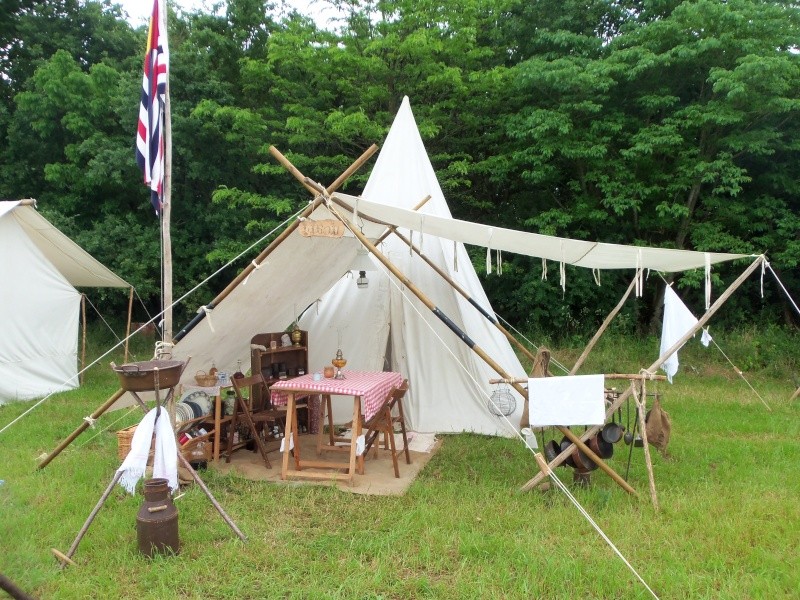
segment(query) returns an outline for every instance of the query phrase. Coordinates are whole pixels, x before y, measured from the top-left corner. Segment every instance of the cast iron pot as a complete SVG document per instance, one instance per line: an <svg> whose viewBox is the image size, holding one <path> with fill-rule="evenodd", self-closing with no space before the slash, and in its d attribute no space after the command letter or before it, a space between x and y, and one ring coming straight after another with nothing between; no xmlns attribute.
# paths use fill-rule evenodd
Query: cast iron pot
<svg viewBox="0 0 800 600"><path fill-rule="evenodd" d="M596 435L588 440L587 444L593 452L603 459L608 459L612 457L614 448L613 444L604 439L603 435Z"/></svg>
<svg viewBox="0 0 800 600"><path fill-rule="evenodd" d="M604 441L610 444L618 443L622 438L625 430L623 426L612 421L612 422L605 424L601 432L601 436Z"/></svg>

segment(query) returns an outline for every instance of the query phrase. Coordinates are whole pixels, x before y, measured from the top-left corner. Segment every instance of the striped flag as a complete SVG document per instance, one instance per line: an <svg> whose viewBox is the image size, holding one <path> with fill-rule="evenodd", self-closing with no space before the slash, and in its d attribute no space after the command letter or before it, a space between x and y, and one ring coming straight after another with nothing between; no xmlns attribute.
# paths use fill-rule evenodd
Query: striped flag
<svg viewBox="0 0 800 600"><path fill-rule="evenodd" d="M143 173L144 183L151 189L151 201L157 215L160 215L163 204L164 166L164 138L166 91L168 71L168 48L165 16L162 11L161 0L154 0L153 12L150 22L145 60L136 144L136 160Z"/></svg>

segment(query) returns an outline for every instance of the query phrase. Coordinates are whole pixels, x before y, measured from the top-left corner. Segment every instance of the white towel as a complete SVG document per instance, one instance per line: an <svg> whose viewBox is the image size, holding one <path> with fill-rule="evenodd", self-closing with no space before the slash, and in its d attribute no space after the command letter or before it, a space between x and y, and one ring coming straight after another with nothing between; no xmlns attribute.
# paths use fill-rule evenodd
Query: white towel
<svg viewBox="0 0 800 600"><path fill-rule="evenodd" d="M528 378L529 413L531 427L586 425L602 425L605 421L604 390L604 375L600 374L551 377Z"/></svg>
<svg viewBox="0 0 800 600"><path fill-rule="evenodd" d="M661 342L660 347L660 355L662 355L699 322L685 305L671 287L667 286L665 292ZM673 376L677 373L679 366L678 352L676 351L662 364L661 368L666 374L668 380L671 384ZM712 337L704 330L701 340L706 347Z"/></svg>
<svg viewBox="0 0 800 600"><path fill-rule="evenodd" d="M123 472L119 482L129 493L133 494L138 481L144 476L154 429L156 436L153 472L153 478L166 478L169 486L172 490L178 489L177 458L177 447L173 430L166 410L162 407L160 416L156 422L157 407L147 413L137 427L132 439L130 451L117 472Z"/></svg>

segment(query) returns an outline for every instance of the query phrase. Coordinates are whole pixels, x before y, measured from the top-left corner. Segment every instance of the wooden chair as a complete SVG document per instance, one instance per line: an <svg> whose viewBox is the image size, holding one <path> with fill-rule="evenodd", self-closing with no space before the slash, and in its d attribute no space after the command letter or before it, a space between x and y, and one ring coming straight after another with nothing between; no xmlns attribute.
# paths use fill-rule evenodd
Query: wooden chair
<svg viewBox="0 0 800 600"><path fill-rule="evenodd" d="M394 427L396 422L400 425L404 446L401 451L405 453L407 464L411 464L402 400L408 390L408 381L404 380L400 386L391 389L379 410L367 421L363 423L362 429L366 430L364 455L365 457L381 433L384 435L384 447L391 452L395 476L400 478L397 458L398 452L396 447ZM393 415L393 410L397 406L397 413Z"/></svg>
<svg viewBox="0 0 800 600"><path fill-rule="evenodd" d="M267 450L257 425L261 425L262 431L265 423L278 424L282 430L285 419L286 411L274 408L271 404L269 391L261 374L240 378L232 378L231 383L236 396L233 414L230 424L228 433L226 462L229 463L234 449L234 436L238 419L242 418L246 423L262 457L267 468L271 468L271 464L267 456ZM261 385L260 394L263 406L252 406L253 389ZM242 394L242 389L250 386L250 396L246 400Z"/></svg>

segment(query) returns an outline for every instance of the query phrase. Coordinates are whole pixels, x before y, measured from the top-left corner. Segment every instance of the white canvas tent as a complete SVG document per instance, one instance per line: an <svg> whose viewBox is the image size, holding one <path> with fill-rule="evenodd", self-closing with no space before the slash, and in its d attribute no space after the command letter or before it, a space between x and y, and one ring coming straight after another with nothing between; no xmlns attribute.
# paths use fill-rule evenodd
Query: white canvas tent
<svg viewBox="0 0 800 600"><path fill-rule="evenodd" d="M296 231L279 244L266 260L175 346L174 358L193 357L186 379L190 382L193 371L211 364L212 359L220 369L233 370L237 360L249 361L249 340L255 333L285 329L308 305L314 305L300 318L300 327L309 331L309 363L311 369L322 369L341 347L351 369L396 370L408 378L412 386L407 397L407 421L413 430L428 432L473 432L495 435L511 435L507 422L491 413L487 406L492 390L487 380L497 375L464 345L453 341L453 333L413 296L391 281L381 268L368 272L369 287L359 290L351 269L360 244L350 233L340 239L303 237ZM385 141L364 192L364 197L388 205L409 208L431 195L423 209L425 213L450 218L450 213L419 134L406 98ZM407 246L389 236L381 248L405 275L434 300L442 311L509 372L517 376L526 374L506 338L418 257L411 257ZM491 308L463 245L430 237L420 241L425 255L450 274L489 313ZM386 231L385 225L359 222L362 232L373 241ZM523 400L515 394L518 406L508 417L512 423L519 423ZM328 210L322 205L309 218L316 220L331 218ZM458 270L454 269L454 251L458 256ZM351 213L354 223L360 220Z"/></svg>
<svg viewBox="0 0 800 600"><path fill-rule="evenodd" d="M96 260L56 228L37 212L32 201L1 201L0 206L0 279L3 283L0 293L0 331L0 404L16 400L25 400L77 387L77 353L81 296L74 286L97 287L131 287L127 283Z"/></svg>
<svg viewBox="0 0 800 600"><path fill-rule="evenodd" d="M310 369L321 369L341 347L352 369L392 369L400 372L411 381L407 418L411 428L426 432L470 431L495 435L511 435L509 423L518 424L524 402L515 392L516 408L505 421L492 414L487 405L492 390L487 381L497 374L455 337L454 333L376 261L368 289L358 289L351 268L361 243L349 231L343 238L303 237L295 230L276 243L264 260L239 281L175 347L174 358L192 357L193 366L183 376L188 383L195 369L206 368L214 361L218 367L232 372L238 359L247 364L250 338L256 333L283 330L311 305L300 319L300 327L309 331ZM361 197L333 194L331 208L372 241L381 236L389 225L403 228L402 233L464 289L473 301L491 314L490 307L463 245L467 243L595 268L678 271L742 257L738 255L623 246L580 241L509 230L452 219L423 144L406 97L398 113ZM513 378L526 375L505 337L459 294L406 246L391 235L380 246L380 251L461 330ZM321 204L308 218L315 220L331 218L329 209ZM429 195L430 199L417 211L411 210Z"/></svg>

